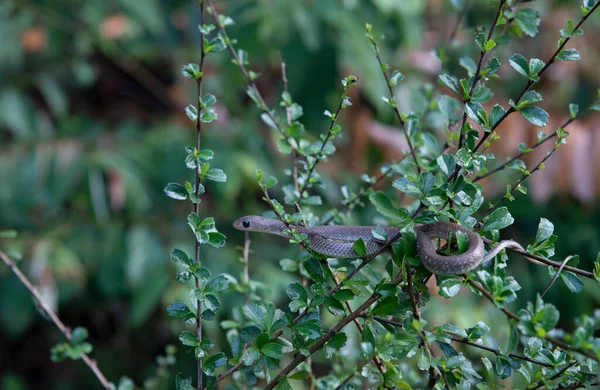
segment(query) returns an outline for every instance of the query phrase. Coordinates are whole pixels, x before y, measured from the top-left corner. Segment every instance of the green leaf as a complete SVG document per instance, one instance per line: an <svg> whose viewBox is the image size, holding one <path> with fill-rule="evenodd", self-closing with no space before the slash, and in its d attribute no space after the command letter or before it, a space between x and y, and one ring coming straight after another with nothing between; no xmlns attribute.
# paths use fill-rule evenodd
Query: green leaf
<svg viewBox="0 0 600 390"><path fill-rule="evenodd" d="M538 81L540 77L537 77L538 74L545 65L544 61L541 60L536 58L532 58L529 63L529 67L530 71L529 77L531 80Z"/></svg>
<svg viewBox="0 0 600 390"><path fill-rule="evenodd" d="M289 144L285 138L279 138L277 142L278 149L280 153L285 154L291 154L292 152L292 148Z"/></svg>
<svg viewBox="0 0 600 390"><path fill-rule="evenodd" d="M555 57L559 60L566 61L576 61L581 60L580 55L576 49L574 48L570 48L564 50Z"/></svg>
<svg viewBox="0 0 600 390"><path fill-rule="evenodd" d="M552 236L554 229L554 225L548 220L544 218L541 218L538 227L535 239L535 245L539 244L548 239Z"/></svg>
<svg viewBox="0 0 600 390"><path fill-rule="evenodd" d="M320 283L324 281L323 272L320 262L316 259L312 257L308 259L303 263L305 269L309 275L315 282Z"/></svg>
<svg viewBox="0 0 600 390"><path fill-rule="evenodd" d="M353 248L356 253L361 257L367 256L366 255L366 248L364 240L361 238L360 238L354 242Z"/></svg>
<svg viewBox="0 0 600 390"><path fill-rule="evenodd" d="M169 183L164 189L164 191L168 197L169 197L176 200L186 200L188 197L188 193L187 189L183 186L177 183Z"/></svg>
<svg viewBox="0 0 600 390"><path fill-rule="evenodd" d="M205 176L205 178L212 181L220 182L224 182L228 179L227 178L226 174L220 169L215 168L211 168L207 173Z"/></svg>
<svg viewBox="0 0 600 390"><path fill-rule="evenodd" d="M516 53L509 57L509 64L519 73L527 77L529 77L530 72L528 63L525 57L520 54Z"/></svg>
<svg viewBox="0 0 600 390"><path fill-rule="evenodd" d="M172 317L179 318L183 318L181 319L187 320L195 318L195 313L190 310L184 303L178 302L173 302L167 307L168 315Z"/></svg>
<svg viewBox="0 0 600 390"><path fill-rule="evenodd" d="M203 73L201 72L200 71L199 65L194 63L190 63L184 66L183 65L181 72L184 77L188 78L192 78L197 80L201 78Z"/></svg>
<svg viewBox="0 0 600 390"><path fill-rule="evenodd" d="M527 105L529 105L537 102L543 100L541 95L537 92L533 90L529 90L531 91L526 92L524 96L519 100L517 107L518 109Z"/></svg>
<svg viewBox="0 0 600 390"><path fill-rule="evenodd" d="M512 224L514 220L507 208L508 207L503 206L495 210L489 215L484 219L483 231L487 231L496 230L502 229Z"/></svg>
<svg viewBox="0 0 600 390"><path fill-rule="evenodd" d="M326 309L332 314L336 316L344 316L346 313L343 304L339 301L331 296L326 296L324 302Z"/></svg>
<svg viewBox="0 0 600 390"><path fill-rule="evenodd" d="M575 119L577 116L579 112L579 106L576 104L569 104L569 110L571 119Z"/></svg>
<svg viewBox="0 0 600 390"><path fill-rule="evenodd" d="M203 149L205 150L201 150L198 154L198 158L202 160L207 161L212 159L214 155L214 153L212 150L208 149Z"/></svg>
<svg viewBox="0 0 600 390"><path fill-rule="evenodd" d="M335 335L328 341L326 345L331 348L339 349L345 346L347 341L347 336L344 332L340 332Z"/></svg>
<svg viewBox="0 0 600 390"><path fill-rule="evenodd" d="M495 56L488 64L484 70L482 72L482 76L487 77L492 76L490 75L496 74L500 67L500 62Z"/></svg>
<svg viewBox="0 0 600 390"><path fill-rule="evenodd" d="M332 294L334 298L342 302L345 301L353 299L355 296L355 294L351 289L343 288Z"/></svg>
<svg viewBox="0 0 600 390"><path fill-rule="evenodd" d="M307 301L308 298L307 293L303 285L299 283L291 283L286 290L286 292L289 298L293 300L300 300Z"/></svg>
<svg viewBox="0 0 600 390"><path fill-rule="evenodd" d="M538 32L538 27L541 21L539 14L536 10L532 9L519 9L514 13L514 18L519 26L523 32L533 38Z"/></svg>
<svg viewBox="0 0 600 390"><path fill-rule="evenodd" d="M547 125L549 116L547 112L539 107L532 106L528 107L525 107L519 110L522 116L526 119L531 123L537 126L542 127Z"/></svg>
<svg viewBox="0 0 600 390"><path fill-rule="evenodd" d="M565 271L563 270L560 275L563 281L570 291L574 293L578 293L582 291L584 285L581 279L575 274L569 271Z"/></svg>
<svg viewBox="0 0 600 390"><path fill-rule="evenodd" d="M395 70L390 78L390 82L391 86L395 86L399 84L398 83L404 79L404 75L400 72L396 70Z"/></svg>
<svg viewBox="0 0 600 390"><path fill-rule="evenodd" d="M207 376L216 376L216 368L223 366L227 363L227 358L225 354L220 352L211 356L205 361L203 365L202 370Z"/></svg>
<svg viewBox="0 0 600 390"><path fill-rule="evenodd" d="M485 51L488 51L492 49L496 46L496 42L492 39L491 39L487 41L484 47Z"/></svg>
<svg viewBox="0 0 600 390"><path fill-rule="evenodd" d="M180 333L179 339L183 345L195 347L198 345L197 336L193 333L188 331L184 331Z"/></svg>
<svg viewBox="0 0 600 390"><path fill-rule="evenodd" d="M283 348L282 345L275 343L268 343L261 348L261 352L265 355L274 359L280 359L283 355L283 351L282 353Z"/></svg>
<svg viewBox="0 0 600 390"><path fill-rule="evenodd" d="M438 284L440 295L446 298L450 298L455 296L460 290L463 284L460 280L452 278L453 279L446 279L442 281Z"/></svg>
<svg viewBox="0 0 600 390"><path fill-rule="evenodd" d="M209 282L206 286L204 290L206 292L219 292L224 290L228 288L230 281L225 275L221 274L216 277Z"/></svg>
<svg viewBox="0 0 600 390"><path fill-rule="evenodd" d="M477 34L475 38L475 41L481 52L485 52L485 49L486 39L484 34L480 32L480 33Z"/></svg>
<svg viewBox="0 0 600 390"><path fill-rule="evenodd" d="M192 105L188 105L185 109L185 112L189 119L195 123L198 118L198 112L197 108Z"/></svg>
<svg viewBox="0 0 600 390"><path fill-rule="evenodd" d="M429 352L429 350L424 347L420 347L417 353L416 359L418 368L423 371L425 371L429 369L431 365L431 355Z"/></svg>
<svg viewBox="0 0 600 390"><path fill-rule="evenodd" d="M171 252L170 257L171 261L176 264L183 265L192 266L194 262L185 252L179 249L176 248Z"/></svg>
<svg viewBox="0 0 600 390"><path fill-rule="evenodd" d="M191 378L182 378L180 374L177 374L176 377L175 381L176 385L176 390L195 390L195 386L192 386L192 382Z"/></svg>
<svg viewBox="0 0 600 390"><path fill-rule="evenodd" d="M298 380L302 380L308 377L309 376L309 372L307 371L298 371L288 376L287 379Z"/></svg>
<svg viewBox="0 0 600 390"><path fill-rule="evenodd" d="M209 232L208 235L209 236L208 243L214 247L219 248L224 246L226 242L226 236L219 232Z"/></svg>
<svg viewBox="0 0 600 390"><path fill-rule="evenodd" d="M471 341L475 341L479 339L484 335L490 331L490 329L488 325L481 321L479 321L476 325L475 327L470 328L466 329L467 337L467 339Z"/></svg>
<svg viewBox="0 0 600 390"><path fill-rule="evenodd" d="M444 74L443 74L439 76L439 79L448 87L458 95L461 96L460 89L458 84L456 80L451 76Z"/></svg>
<svg viewBox="0 0 600 390"><path fill-rule="evenodd" d="M411 196L420 197L422 194L417 185L410 180L406 177L402 177L402 178L395 180L392 184L393 187Z"/></svg>
<svg viewBox="0 0 600 390"><path fill-rule="evenodd" d="M449 176L453 174L455 169L456 161L453 155L445 154L439 156L436 160L437 163L439 167L446 176Z"/></svg>
<svg viewBox="0 0 600 390"><path fill-rule="evenodd" d="M272 187L276 185L278 182L276 178L272 176L268 176L270 177L265 181L264 185L267 189Z"/></svg>
<svg viewBox="0 0 600 390"><path fill-rule="evenodd" d="M202 98L200 102L202 106L202 107L209 108L217 102L217 100L215 96L211 94L205 94L203 98Z"/></svg>
<svg viewBox="0 0 600 390"><path fill-rule="evenodd" d="M388 196L384 193L380 191L370 193L369 198L370 202L374 205L377 211L388 218L395 220L401 219L396 209L392 204Z"/></svg>
<svg viewBox="0 0 600 390"><path fill-rule="evenodd" d="M400 312L402 308L400 304L397 296L387 296L378 302L376 306L372 311L372 315L378 315L383 316L396 314Z"/></svg>
<svg viewBox="0 0 600 390"><path fill-rule="evenodd" d="M260 360L260 351L257 347L253 346L247 349L244 353L242 357L242 361L243 361L245 366L252 366L259 358Z"/></svg>
<svg viewBox="0 0 600 390"><path fill-rule="evenodd" d="M461 57L459 61L460 65L467 70L468 74L470 77L474 75L476 71L476 67L477 67L474 61L474 60L469 57Z"/></svg>

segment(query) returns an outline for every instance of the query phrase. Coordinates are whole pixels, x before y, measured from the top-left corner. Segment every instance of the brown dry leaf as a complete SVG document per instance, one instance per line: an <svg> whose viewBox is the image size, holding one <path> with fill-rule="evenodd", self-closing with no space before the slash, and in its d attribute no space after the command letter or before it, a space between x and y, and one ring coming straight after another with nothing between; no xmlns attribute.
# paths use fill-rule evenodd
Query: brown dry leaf
<svg viewBox="0 0 600 390"><path fill-rule="evenodd" d="M41 27L34 27L25 31L21 38L21 44L25 51L29 53L37 53L42 51L46 47L48 39L46 29Z"/></svg>
<svg viewBox="0 0 600 390"><path fill-rule="evenodd" d="M110 16L103 21L100 27L100 34L104 39L113 40L117 39L123 36L127 29L129 22L127 18L122 14L116 14Z"/></svg>

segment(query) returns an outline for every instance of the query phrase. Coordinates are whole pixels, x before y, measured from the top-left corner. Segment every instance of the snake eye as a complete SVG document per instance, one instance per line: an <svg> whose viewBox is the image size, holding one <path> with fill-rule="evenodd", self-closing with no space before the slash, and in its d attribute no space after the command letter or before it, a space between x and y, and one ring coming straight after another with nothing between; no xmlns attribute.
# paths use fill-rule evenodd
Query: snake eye
<svg viewBox="0 0 600 390"><path fill-rule="evenodd" d="M242 222L242 226L245 228L249 228L250 226L250 222L246 220Z"/></svg>

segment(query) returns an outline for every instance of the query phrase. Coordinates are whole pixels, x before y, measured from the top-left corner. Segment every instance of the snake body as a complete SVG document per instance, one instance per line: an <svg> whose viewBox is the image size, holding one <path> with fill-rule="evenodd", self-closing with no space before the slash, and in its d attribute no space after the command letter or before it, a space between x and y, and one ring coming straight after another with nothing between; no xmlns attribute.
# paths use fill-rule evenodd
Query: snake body
<svg viewBox="0 0 600 390"><path fill-rule="evenodd" d="M425 267L434 274L447 275L454 275L469 272L480 264L492 258L501 250L508 246L521 246L512 240L503 241L484 256L484 243L478 234L463 226L449 222L438 221L432 224L418 225L414 228L417 234L417 251ZM386 243L386 240L380 240L373 237L372 230L377 226L327 226L305 227L291 226L298 233L307 235L308 240L307 247L315 252L328 257L345 258L361 258L354 250L354 243L359 239L364 240L367 257L379 252ZM284 223L278 220L257 216L246 216L234 221L234 227L240 230L260 232L291 238L285 231L289 228ZM431 239L438 238L448 239L451 234L455 234L459 231L465 233L469 241L468 249L462 254L451 256L439 255ZM380 226L387 234L388 239L399 239L401 234L398 228L386 226Z"/></svg>

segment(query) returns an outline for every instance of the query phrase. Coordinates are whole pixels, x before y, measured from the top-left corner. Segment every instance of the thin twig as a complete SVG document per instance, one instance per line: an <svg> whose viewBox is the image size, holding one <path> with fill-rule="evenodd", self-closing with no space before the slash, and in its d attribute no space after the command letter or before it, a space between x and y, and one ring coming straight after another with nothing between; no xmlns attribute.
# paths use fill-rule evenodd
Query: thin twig
<svg viewBox="0 0 600 390"><path fill-rule="evenodd" d="M514 106L511 106L504 114L491 128L490 132L485 132L473 151L475 153L495 129L512 113L516 111ZM544 72L555 62L557 57L561 52L569 41L570 41L571 37L566 37L549 60L540 71L537 75L539 80ZM574 28L575 31L580 28L582 24L586 21L588 17L592 15L596 9L600 6L600 2L598 2L587 14L583 16ZM525 87L515 101L515 106L516 106L522 98L537 81L529 80Z"/></svg>
<svg viewBox="0 0 600 390"><path fill-rule="evenodd" d="M373 304L382 296L378 292L374 292L364 303L351 314L348 315L339 320L327 333L310 346L309 351L309 356L319 350L348 324L356 318L360 316ZM290 372L308 357L298 352L294 355L294 359L279 372L263 389L268 390L273 389L283 377L287 376ZM402 281L402 273L400 273L395 279L391 281L391 284L396 285Z"/></svg>
<svg viewBox="0 0 600 390"><path fill-rule="evenodd" d="M558 134L558 130L556 130L551 134L547 136L547 137L528 148L529 150L521 152L501 165L483 175L475 177L474 181L472 182L476 182L489 176L506 168L510 164L514 161L520 158L531 151L532 151L541 145L557 136ZM593 106L600 103L599 100L580 112L574 117L570 117L563 125L558 128L565 130L571 123L580 118Z"/></svg>
<svg viewBox="0 0 600 390"><path fill-rule="evenodd" d="M341 289L345 284L346 281L354 277L360 270L381 253L389 249L389 248L392 243L400 238L401 234L399 233L391 237L388 242L381 246L377 252L368 257L364 258L362 263L357 266L351 273L346 276L345 280L333 287L325 296L330 296ZM243 364L243 359L224 373L218 376L217 382L220 382L238 370ZM292 323L295 324L307 315L309 311L305 310L293 319ZM270 340L275 340L283 334L283 330L278 330L273 335ZM266 201L271 201L268 197ZM354 313L358 312L355 309Z"/></svg>
<svg viewBox="0 0 600 390"><path fill-rule="evenodd" d="M549 378L548 382L550 382L558 378L563 375L566 371L574 366L579 364L579 362L577 361L572 361L572 362L563 368L556 374ZM545 385L545 381L544 380L540 380L537 386L531 390L535 390L541 388Z"/></svg>
<svg viewBox="0 0 600 390"><path fill-rule="evenodd" d="M383 62L380 55L380 51L376 41L374 37L368 32L368 36L372 43L376 56L378 62L383 75L385 79L386 83L390 96L390 103L392 106L399 122L400 123L412 156L416 166L418 173L422 172L411 140L407 130L406 125L398 106L389 77L386 71L386 67Z"/></svg>
<svg viewBox="0 0 600 390"><path fill-rule="evenodd" d="M538 255L531 254L525 250L510 246L504 249L521 255L530 259L532 259L545 264L551 266L558 268L562 266L561 262L554 261ZM564 269L566 270L585 277L592 279L594 279L593 273L588 271L582 270L578 268L564 265ZM495 242L485 237L481 237L486 244L490 245Z"/></svg>
<svg viewBox="0 0 600 390"><path fill-rule="evenodd" d="M576 352L595 360L598 361L598 357L594 353L590 351L585 351L579 348L576 348L560 340L550 336L546 335L543 337L551 343L563 349L564 349ZM488 290L478 283L470 279L466 281L479 291L491 302L495 305L496 303L493 297ZM499 308L507 317L516 321L519 322L520 320L519 316L509 310L505 308ZM466 274L462 276L466 278Z"/></svg>
<svg viewBox="0 0 600 390"><path fill-rule="evenodd" d="M27 288L37 301L44 312L56 326L69 342L72 338L71 330L66 326L64 324L43 297L39 291L22 272L11 258L0 249L0 257L19 279L23 285ZM107 389L111 386L106 378L99 368L95 360L92 359L86 354L81 351L80 356L84 362L92 371L103 387Z"/></svg>
<svg viewBox="0 0 600 390"><path fill-rule="evenodd" d="M298 169L298 153L296 149L292 147L292 176L294 184L295 190L299 192ZM284 92L288 93L288 81L286 71L287 66L280 51L279 53L281 64L281 72L283 84L283 88ZM291 117L292 109L291 107L286 105L286 115L287 125L290 126L292 125L292 121Z"/></svg>
<svg viewBox="0 0 600 390"><path fill-rule="evenodd" d="M324 149L327 143L333 134L332 130L335 126L340 113L343 107L344 101L346 98L346 94L344 91L344 95L341 100L336 110L335 114L332 115L329 128L325 140L323 140L319 151L316 155L316 159L314 163L310 167L308 171L305 179L299 192L300 196L302 196L302 194L308 187L310 183L310 179L315 169L318 164L322 159L321 157Z"/></svg>
<svg viewBox="0 0 600 390"><path fill-rule="evenodd" d="M555 366L541 361L526 357L527 356L511 353L502 352L498 349L488 347L474 343L468 340L462 338L458 338L451 336L451 339L456 342L459 342L464 344L494 353L496 355L503 355L505 354L515 358L533 363L539 365L551 368Z"/></svg>
<svg viewBox="0 0 600 390"><path fill-rule="evenodd" d="M201 138L202 130L201 111L203 108L201 102L203 90L203 74L197 81L197 92L198 100L197 107L196 130L196 149L198 153L201 149ZM202 340L202 302L198 298L196 301L197 310L196 317L196 334L198 345ZM202 29L200 29L200 57L199 70L202 74L205 56L204 40L205 36ZM203 359L197 359L197 389L202 390L203 386L202 367ZM195 172L195 196L197 200L200 196L200 167L196 167ZM195 244L195 252L194 262L200 265L200 243L194 236ZM204 26L205 6L205 0L200 0L200 26ZM199 218L199 202L194 202L193 207L194 212ZM196 288L200 289L200 281L194 272L194 279Z"/></svg>
<svg viewBox="0 0 600 390"><path fill-rule="evenodd" d="M274 116L256 85L253 78L250 75L244 64L240 59L228 35L226 30L221 21L212 0L206 0L211 13L215 20L218 29L226 45L233 57L235 62L247 81L249 88L253 90L258 101L259 108L270 120L276 128L279 133L283 136L287 143L293 151L296 149L294 145L290 140L290 136L286 134L281 126Z"/></svg>
<svg viewBox="0 0 600 390"><path fill-rule="evenodd" d="M470 101L476 86L479 81L481 77L481 71L484 60L486 56L487 51L483 49L480 52L480 56L474 76L473 82L469 91L468 97L465 101L465 106L469 100ZM494 18L493 22L490 27L487 38L486 42L492 39L498 20L501 15L502 10L507 0L502 0L499 5ZM458 148L459 150L461 148L464 140L464 133L463 129L466 121L467 115L467 110L465 109L459 130L460 132ZM456 169L458 170L461 168L457 167Z"/></svg>
<svg viewBox="0 0 600 390"><path fill-rule="evenodd" d="M448 39L446 45L447 47L454 40L458 31L467 12L470 5L471 0L466 0L464 5L462 9L458 14L453 28L448 36Z"/></svg>
<svg viewBox="0 0 600 390"><path fill-rule="evenodd" d="M482 219L486 218L490 214L502 204L502 202L506 199L508 195L512 195L513 192L529 177L534 173L539 170L558 148L558 144L555 143L553 149L549 152L546 155L530 172L525 172L522 176L513 187L511 185L511 189L507 191L507 194L499 199L492 207L487 210Z"/></svg>
<svg viewBox="0 0 600 390"><path fill-rule="evenodd" d="M344 379L335 389L335 390L339 390L343 388L345 384L349 382L355 375L355 372L362 370L363 367L367 364L368 364L368 360L364 360L355 368L354 372Z"/></svg>
<svg viewBox="0 0 600 390"><path fill-rule="evenodd" d="M271 200L266 189L263 189L263 192L265 199L281 222L285 224L290 230L294 227L284 219L281 214L273 207ZM329 272L332 276L333 281L336 287L343 285L343 282L340 282L327 262L324 262L325 266L327 267ZM374 362L379 371L383 374L385 373L385 366L381 360L378 356L374 356L373 359ZM359 332L362 334L363 330L362 326L356 318L353 321ZM308 246L306 242L302 241L301 240L300 245L307 251L312 253L312 250ZM354 313L349 302L346 301L345 304L350 314ZM351 276L349 274L347 278L348 280ZM334 294L331 292L329 295Z"/></svg>

